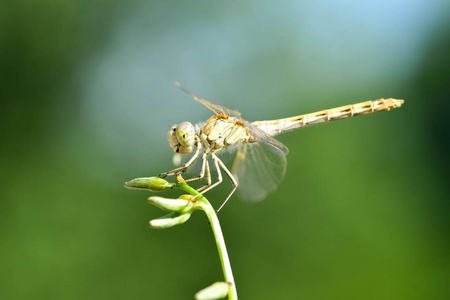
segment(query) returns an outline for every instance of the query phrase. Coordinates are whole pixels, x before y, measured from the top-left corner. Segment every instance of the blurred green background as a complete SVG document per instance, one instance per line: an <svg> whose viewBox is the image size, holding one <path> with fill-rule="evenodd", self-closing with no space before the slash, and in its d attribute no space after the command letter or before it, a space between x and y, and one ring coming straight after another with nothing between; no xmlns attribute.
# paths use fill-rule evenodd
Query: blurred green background
<svg viewBox="0 0 450 300"><path fill-rule="evenodd" d="M406 99L403 108L295 131L278 138L289 148L287 175L280 188L261 203L246 203L235 194L220 214L240 299L450 299L450 175L450 6L448 1L393 0L365 1L48 1L2 1L0 7L1 144L0 149L0 299L192 299L195 292L223 278L211 230L204 215L197 213L184 225L161 231L149 229L147 221L165 214L145 201L152 193L126 190L122 183L136 177L153 176L172 168L172 153L166 137L172 123L205 121L212 113L172 86L175 80L198 94L237 109L250 121L285 117L383 97ZM231 188L229 181L207 195L216 208ZM162 195L173 198L179 194L173 190Z"/></svg>

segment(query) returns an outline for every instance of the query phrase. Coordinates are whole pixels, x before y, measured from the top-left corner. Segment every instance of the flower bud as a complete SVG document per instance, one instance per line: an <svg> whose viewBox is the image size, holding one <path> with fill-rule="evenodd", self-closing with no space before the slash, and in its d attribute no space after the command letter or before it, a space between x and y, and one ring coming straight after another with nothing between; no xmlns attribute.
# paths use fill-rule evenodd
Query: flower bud
<svg viewBox="0 0 450 300"><path fill-rule="evenodd" d="M210 300L221 299L228 295L230 289L231 283L227 282L216 282L210 286L200 291L195 295L195 299L198 300Z"/></svg>
<svg viewBox="0 0 450 300"><path fill-rule="evenodd" d="M180 213L185 212L190 212L192 207L192 203L190 200L186 199L182 199L181 197L178 199L171 199L155 196L153 196L148 198L148 202L153 205L164 210L172 212L176 212Z"/></svg>
<svg viewBox="0 0 450 300"><path fill-rule="evenodd" d="M175 183L170 183L167 181L161 178L157 177L145 177L143 178L137 178L127 182L123 185L127 188L134 189L144 189L149 190L155 192L159 192L167 190L173 187Z"/></svg>
<svg viewBox="0 0 450 300"><path fill-rule="evenodd" d="M151 220L149 223L150 227L154 228L155 229L163 229L173 227L173 226L182 224L188 220L190 218L191 214L180 214L172 213L162 218ZM171 217L174 216L176 217Z"/></svg>

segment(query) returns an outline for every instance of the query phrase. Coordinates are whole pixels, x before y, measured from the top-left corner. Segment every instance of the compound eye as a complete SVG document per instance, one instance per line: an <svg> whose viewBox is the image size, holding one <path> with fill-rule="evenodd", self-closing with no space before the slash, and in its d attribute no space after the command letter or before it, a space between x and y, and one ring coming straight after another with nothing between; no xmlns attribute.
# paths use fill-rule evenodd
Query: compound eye
<svg viewBox="0 0 450 300"><path fill-rule="evenodd" d="M168 137L169 142L170 146L174 149L175 152L179 152L176 150L179 146L179 143L176 136L176 126L173 126L169 132Z"/></svg>
<svg viewBox="0 0 450 300"><path fill-rule="evenodd" d="M195 131L193 125L189 122L183 122L177 126L175 132L176 138L179 144L183 147L189 148L193 146L195 142Z"/></svg>

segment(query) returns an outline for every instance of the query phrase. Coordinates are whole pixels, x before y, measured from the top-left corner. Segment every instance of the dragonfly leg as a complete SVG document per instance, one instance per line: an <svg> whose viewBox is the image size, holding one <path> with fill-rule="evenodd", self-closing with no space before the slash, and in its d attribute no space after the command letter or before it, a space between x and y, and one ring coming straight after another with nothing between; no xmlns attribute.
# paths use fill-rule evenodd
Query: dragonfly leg
<svg viewBox="0 0 450 300"><path fill-rule="evenodd" d="M235 191L237 189L238 183L237 181L232 174L221 160L217 158L217 160L219 164L228 176L232 182L234 187L227 197L221 205L217 210L217 214L229 199Z"/></svg>
<svg viewBox="0 0 450 300"><path fill-rule="evenodd" d="M203 179L205 175L205 168L209 173L209 167L207 159L207 154L205 153L203 153L202 158L202 164L201 171L199 175L199 176L192 178L184 180L181 182L179 183L184 183L193 181Z"/></svg>
<svg viewBox="0 0 450 300"><path fill-rule="evenodd" d="M202 195L208 191L212 189L218 185L223 181L222 176L219 165L217 155L216 157L214 153L212 153L212 158L214 162L215 167L217 171L218 177L218 181L211 185L211 177L209 173L208 178L208 183L206 186L202 187L198 190L202 191L200 193L190 199L191 201L195 199L198 195ZM209 172L209 168L208 166L208 170Z"/></svg>
<svg viewBox="0 0 450 300"><path fill-rule="evenodd" d="M209 163L206 159L206 170L207 184L203 186L198 189L197 188L197 192L199 192L208 187L211 185L211 175L210 170Z"/></svg>
<svg viewBox="0 0 450 300"><path fill-rule="evenodd" d="M220 210L225 204L231 196L235 191L238 185L237 181L236 180L231 173L227 168L223 162L213 153L211 155L215 165L218 175L218 181L211 185L210 179L210 175L209 177L207 186L201 188L201 190L200 194L203 194L212 189L218 185L223 182L222 174L220 170L220 168L222 168L232 181L234 187L233 189L222 204L217 211L218 213ZM198 196L194 196L191 200L195 198Z"/></svg>
<svg viewBox="0 0 450 300"><path fill-rule="evenodd" d="M159 174L159 176L160 178L164 178L168 176L177 175L186 172L194 163L197 159L199 154L200 147L196 147L196 151L195 153L188 162L186 162L183 166L164 173Z"/></svg>

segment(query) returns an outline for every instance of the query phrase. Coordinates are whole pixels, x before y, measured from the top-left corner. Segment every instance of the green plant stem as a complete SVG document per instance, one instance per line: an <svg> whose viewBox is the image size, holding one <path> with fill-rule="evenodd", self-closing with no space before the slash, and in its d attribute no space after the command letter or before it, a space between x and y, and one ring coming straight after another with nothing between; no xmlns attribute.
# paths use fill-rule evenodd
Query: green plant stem
<svg viewBox="0 0 450 300"><path fill-rule="evenodd" d="M231 283L229 298L231 300L237 300L237 293L233 275L230 262L225 243L223 235L220 224L215 211L211 205L203 204L203 208L210 222L215 239L217 247L223 270L225 281Z"/></svg>
<svg viewBox="0 0 450 300"><path fill-rule="evenodd" d="M223 235L219 221L216 212L208 200L202 195L188 185L184 183L178 183L175 187L183 190L195 196L198 201L198 206L204 211L208 218L214 235L224 275L225 281L231 284L230 289L228 296L229 300L238 300L237 292L230 262Z"/></svg>

